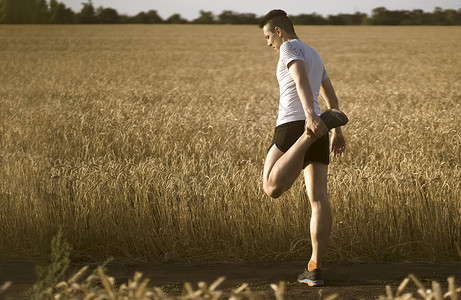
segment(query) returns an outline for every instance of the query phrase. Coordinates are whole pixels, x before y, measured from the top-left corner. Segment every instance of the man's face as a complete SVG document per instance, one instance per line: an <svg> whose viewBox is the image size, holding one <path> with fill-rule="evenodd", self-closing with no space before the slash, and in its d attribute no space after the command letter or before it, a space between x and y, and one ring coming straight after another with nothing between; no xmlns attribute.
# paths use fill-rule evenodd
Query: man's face
<svg viewBox="0 0 461 300"><path fill-rule="evenodd" d="M282 44L282 39L280 35L279 34L280 29L277 27L275 27L275 32L271 32L269 28L270 24L266 24L263 28L263 33L266 40L268 46L274 48L278 53Z"/></svg>

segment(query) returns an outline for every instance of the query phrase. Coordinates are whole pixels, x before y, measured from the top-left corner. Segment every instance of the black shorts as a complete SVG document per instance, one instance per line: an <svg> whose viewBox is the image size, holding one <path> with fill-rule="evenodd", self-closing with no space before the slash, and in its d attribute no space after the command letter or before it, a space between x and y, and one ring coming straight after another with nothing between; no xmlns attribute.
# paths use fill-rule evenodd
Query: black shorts
<svg viewBox="0 0 461 300"><path fill-rule="evenodd" d="M280 151L285 152L292 146L305 131L305 121L301 120L282 124L276 127L274 132L274 136L270 148L275 144ZM304 163L304 167L311 163L315 162L322 163L329 166L329 135L327 134L322 137L314 142L307 150L305 154Z"/></svg>

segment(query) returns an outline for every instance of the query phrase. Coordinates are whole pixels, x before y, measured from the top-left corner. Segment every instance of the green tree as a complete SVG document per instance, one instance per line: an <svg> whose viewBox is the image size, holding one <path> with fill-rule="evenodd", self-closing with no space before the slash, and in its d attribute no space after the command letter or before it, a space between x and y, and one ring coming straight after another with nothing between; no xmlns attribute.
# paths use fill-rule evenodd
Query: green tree
<svg viewBox="0 0 461 300"><path fill-rule="evenodd" d="M150 24L163 23L163 19L159 16L156 10L149 10L146 15L147 17L147 23Z"/></svg>
<svg viewBox="0 0 461 300"><path fill-rule="evenodd" d="M302 14L294 16L289 16L292 21L294 25L323 25L327 24L327 21L320 15L314 13L310 14Z"/></svg>
<svg viewBox="0 0 461 300"><path fill-rule="evenodd" d="M331 25L346 25L346 20L340 16L338 15L329 15L328 18L328 23Z"/></svg>
<svg viewBox="0 0 461 300"><path fill-rule="evenodd" d="M50 0L49 7L50 5L50 11L51 11L56 8L57 4L58 4L57 0Z"/></svg>
<svg viewBox="0 0 461 300"><path fill-rule="evenodd" d="M238 18L237 14L232 11L228 10L224 10L218 16L218 23L223 24L236 24Z"/></svg>
<svg viewBox="0 0 461 300"><path fill-rule="evenodd" d="M448 10L442 10L442 8L438 7L437 6L434 10L433 15L432 13L433 23L436 25L454 25L450 19Z"/></svg>
<svg viewBox="0 0 461 300"><path fill-rule="evenodd" d="M197 19L193 20L193 23L198 24L212 24L216 21L215 20L213 13L211 12L200 10L200 15Z"/></svg>
<svg viewBox="0 0 461 300"><path fill-rule="evenodd" d="M185 24L189 22L186 19L182 18L180 14L172 14L165 22L165 23L170 24Z"/></svg>
<svg viewBox="0 0 461 300"><path fill-rule="evenodd" d="M36 4L35 0L2 0L0 4L0 23L17 24L26 24L35 23L36 19Z"/></svg>
<svg viewBox="0 0 461 300"><path fill-rule="evenodd" d="M96 12L96 16L99 22L103 24L116 24L120 23L120 17L118 13L115 9L111 8L107 8L99 7Z"/></svg>
<svg viewBox="0 0 461 300"><path fill-rule="evenodd" d="M415 9L410 12L409 11L409 16L408 25L423 25L426 23L427 15L423 10L419 9Z"/></svg>
<svg viewBox="0 0 461 300"><path fill-rule="evenodd" d="M328 18L328 23L331 25L361 25L364 18L366 18L366 14L360 13L358 12L354 14L347 14L329 15Z"/></svg>
<svg viewBox="0 0 461 300"><path fill-rule="evenodd" d="M57 0L50 0L50 17L49 22L53 24L70 24L74 23L75 15L75 14L71 9L66 7L63 3L57 2Z"/></svg>
<svg viewBox="0 0 461 300"><path fill-rule="evenodd" d="M236 23L239 24L258 24L258 19L255 14L251 13L242 13L244 14L239 14L239 19L241 23Z"/></svg>
<svg viewBox="0 0 461 300"><path fill-rule="evenodd" d="M156 10L149 10L147 13L143 12L142 12L138 14L133 18L133 22L135 23L150 24L154 24L163 23L163 19L159 16Z"/></svg>
<svg viewBox="0 0 461 300"><path fill-rule="evenodd" d="M445 10L445 14L446 21L448 25L461 25L461 9L458 10L458 11L451 9L447 9L449 10Z"/></svg>
<svg viewBox="0 0 461 300"><path fill-rule="evenodd" d="M35 22L40 24L44 24L49 23L50 17L50 12L48 4L46 0L36 0L36 18Z"/></svg>
<svg viewBox="0 0 461 300"><path fill-rule="evenodd" d="M415 21L412 15L412 12L403 10L394 10L392 11L388 10L384 7L380 7L373 9L371 20L369 20L370 25L409 25L415 23Z"/></svg>
<svg viewBox="0 0 461 300"><path fill-rule="evenodd" d="M370 22L371 25L398 25L402 24L404 19L405 19L405 12L403 11L390 11L388 10L384 7L378 7L372 10L372 16Z"/></svg>
<svg viewBox="0 0 461 300"><path fill-rule="evenodd" d="M85 3L82 3L83 6L81 11L77 15L77 22L83 24L93 24L97 23L97 21L95 9L91 0L87 0L89 1Z"/></svg>
<svg viewBox="0 0 461 300"><path fill-rule="evenodd" d="M258 23L258 19L255 14L249 13L244 13L242 14L233 12L233 11L228 10L224 10L221 14L219 14L217 18L216 23L223 24L256 24Z"/></svg>
<svg viewBox="0 0 461 300"><path fill-rule="evenodd" d="M387 9L384 7L378 7L372 10L371 24L374 25L387 25Z"/></svg>
<svg viewBox="0 0 461 300"><path fill-rule="evenodd" d="M214 22L221 24L258 24L258 19L255 14L248 13L244 13L242 14L234 12L230 10L224 10L220 15L219 13L217 20Z"/></svg>

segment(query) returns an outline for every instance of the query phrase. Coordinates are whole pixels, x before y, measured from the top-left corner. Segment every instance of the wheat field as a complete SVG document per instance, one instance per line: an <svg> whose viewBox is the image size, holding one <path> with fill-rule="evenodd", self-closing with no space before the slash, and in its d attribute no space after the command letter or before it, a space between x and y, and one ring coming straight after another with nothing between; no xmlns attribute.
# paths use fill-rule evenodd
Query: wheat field
<svg viewBox="0 0 461 300"><path fill-rule="evenodd" d="M278 105L278 85L275 76L277 54L266 46L262 32L256 26L162 25L80 26L0 26L0 257L12 259L42 259L47 256L49 241L60 228L73 248L72 257L78 259L104 259L109 256L148 261L269 260L306 260L310 255L309 227L310 208L301 178L282 198L273 200L263 193L261 184L263 161L272 136ZM461 61L461 27L328 27L298 26L297 35L320 53L338 94L341 108L349 115L350 123L343 129L348 145L345 157L331 161L328 188L334 217L332 234L326 261L394 261L398 260L453 261L461 258Z"/></svg>

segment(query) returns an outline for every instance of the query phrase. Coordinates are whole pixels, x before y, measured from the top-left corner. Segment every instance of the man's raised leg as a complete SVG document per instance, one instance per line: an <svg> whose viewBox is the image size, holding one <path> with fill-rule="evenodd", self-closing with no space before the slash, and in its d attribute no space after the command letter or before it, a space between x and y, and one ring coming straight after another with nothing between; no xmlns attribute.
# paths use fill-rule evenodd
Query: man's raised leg
<svg viewBox="0 0 461 300"><path fill-rule="evenodd" d="M264 166L263 183L263 188L266 194L274 198L278 198L287 190L292 186L303 168L305 151L318 139L311 133L305 133L284 153L274 145L272 146L267 155ZM340 111L335 109L330 109L319 115L329 130L330 129L344 125L349 121L346 115Z"/></svg>
<svg viewBox="0 0 461 300"><path fill-rule="evenodd" d="M305 133L284 153L278 149L276 145L272 146L268 153L265 161L263 179L263 188L266 194L274 198L278 198L287 190L292 186L302 170L304 162L304 156L306 151L317 138L312 135L308 135Z"/></svg>

